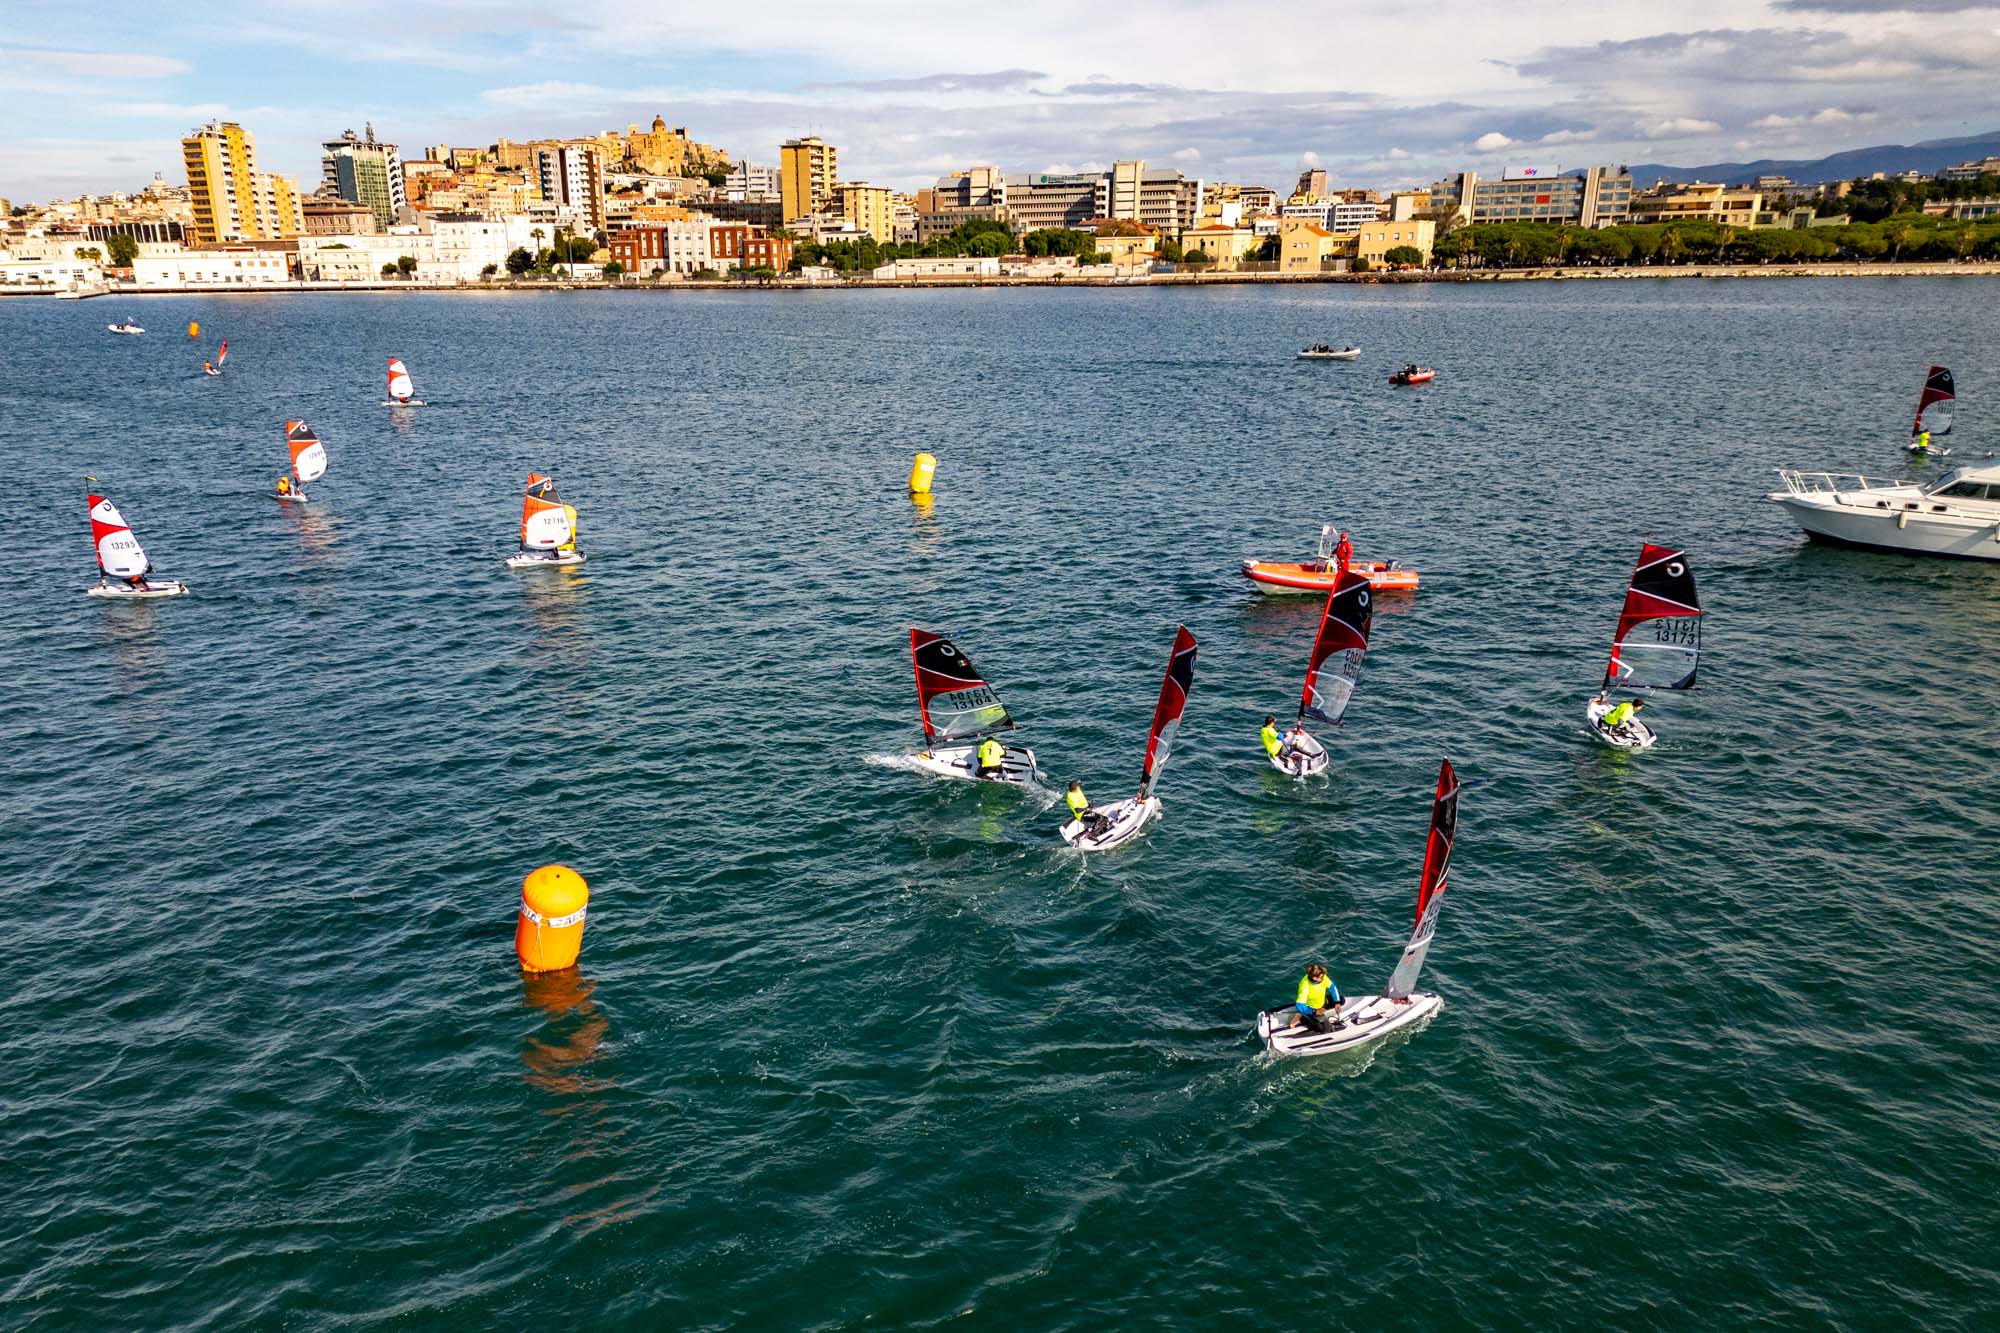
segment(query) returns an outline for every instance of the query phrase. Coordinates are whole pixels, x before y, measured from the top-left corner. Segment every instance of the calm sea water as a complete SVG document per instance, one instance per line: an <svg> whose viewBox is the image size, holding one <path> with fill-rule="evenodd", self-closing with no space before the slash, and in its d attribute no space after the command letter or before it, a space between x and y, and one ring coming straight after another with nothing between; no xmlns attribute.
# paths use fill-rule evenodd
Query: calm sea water
<svg viewBox="0 0 2000 1333"><path fill-rule="evenodd" d="M1015 1327L1993 1327L2000 1266L1994 668L2000 569L1809 549L1764 493L1778 464L1893 472L1925 364L1958 372L1960 452L2000 445L2000 335L1990 283L1913 279L1389 289L265 298L0 303L0 445L18 537L0 558L9 983L0 996L0 1121L8 1161L0 1324L27 1329L576 1325L692 1328ZM1175 622L1203 644L1162 821L1128 850L1086 861L1060 847L1049 799L928 780L893 764L918 741L905 628L954 632L1007 698L1046 768L1107 800L1130 793ZM1254 596L1237 561L1306 551L1325 520L1423 571L1418 596L1379 602L1374 646L1328 782L1294 786L1261 762L1258 721L1293 706L1318 607ZM1454 880L1425 980L1447 1003L1430 1027L1365 1059L1273 1063L1248 1032L1314 957L1363 994L1384 980L1409 926L1432 780L1446 754L1468 780ZM1646 535L1688 545L1708 610L1703 690L1655 706L1660 748L1636 758L1593 747L1581 729L1629 568ZM575 865L595 892L580 971L524 982L510 952L520 876L550 859ZM83 474L95 473L187 599L140 606L93 602ZM582 514L583 572L505 572L527 470L552 472ZM333 460L304 510L272 502L284 418L304 416ZM408 359L428 408L380 408L386 356ZM917 448L940 456L935 506L915 508L901 482ZM227 376L205 381L186 321L231 341ZM1360 364L1295 364L1300 344L1361 342ZM1384 386L1404 358L1441 367L1428 390ZM129 309L151 333L105 335Z"/></svg>

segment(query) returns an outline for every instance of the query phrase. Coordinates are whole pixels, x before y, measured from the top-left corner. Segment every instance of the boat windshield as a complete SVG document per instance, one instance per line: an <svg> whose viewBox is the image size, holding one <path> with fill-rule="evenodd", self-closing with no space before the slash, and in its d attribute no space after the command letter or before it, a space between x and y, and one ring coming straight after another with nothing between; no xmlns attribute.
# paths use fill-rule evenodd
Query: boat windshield
<svg viewBox="0 0 2000 1333"><path fill-rule="evenodd" d="M1991 485L1973 481L1960 481L1930 492L1934 497L1980 500L2000 500L2000 485Z"/></svg>

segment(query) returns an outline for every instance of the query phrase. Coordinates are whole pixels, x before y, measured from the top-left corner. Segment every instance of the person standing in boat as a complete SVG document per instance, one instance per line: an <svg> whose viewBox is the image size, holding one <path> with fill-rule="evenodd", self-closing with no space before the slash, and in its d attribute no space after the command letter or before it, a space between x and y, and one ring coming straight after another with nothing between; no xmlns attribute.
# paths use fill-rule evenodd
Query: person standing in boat
<svg viewBox="0 0 2000 1333"><path fill-rule="evenodd" d="M980 743L977 750L977 766L975 776L981 779L999 779L1002 774L1002 767L1006 753L1005 747L996 738L989 736Z"/></svg>
<svg viewBox="0 0 2000 1333"><path fill-rule="evenodd" d="M1335 552L1336 576L1343 576L1348 572L1352 560L1353 548L1349 533L1345 530L1341 530Z"/></svg>
<svg viewBox="0 0 2000 1333"><path fill-rule="evenodd" d="M1338 1022L1338 1013L1343 1001L1327 970L1322 964L1316 962L1309 965L1301 979L1296 993L1295 1012L1288 1026L1296 1027L1304 1023L1319 1031L1331 1031Z"/></svg>

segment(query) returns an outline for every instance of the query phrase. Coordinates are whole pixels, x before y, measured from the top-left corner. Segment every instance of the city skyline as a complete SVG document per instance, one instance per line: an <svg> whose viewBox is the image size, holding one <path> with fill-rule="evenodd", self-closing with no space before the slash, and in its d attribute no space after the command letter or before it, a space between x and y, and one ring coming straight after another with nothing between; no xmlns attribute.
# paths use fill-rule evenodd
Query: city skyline
<svg viewBox="0 0 2000 1333"><path fill-rule="evenodd" d="M403 145L588 134L662 115L740 158L775 165L782 140L815 133L840 146L842 176L908 191L965 166L995 162L1009 172L1096 170L1133 157L1208 178L1282 186L1307 165L1362 184L1422 183L1463 167L1495 172L1504 162L1700 161L1763 153L1808 157L1863 142L1907 142L1983 131L2000 122L2000 7L1957 0L1806 0L1682 6L1669 24L1644 5L1600 5L1586 17L1444 1L1417 21L1359 14L1307 29L1285 6L1240 5L1225 28L1203 22L1210 10L1170 3L1145 28L1041 2L1014 6L1007 17L927 16L919 25L870 21L866 6L831 24L803 5L777 4L750 18L658 17L591 0L552 13L447 2L401 6L358 0L328 32L323 12L293 1L156 14L122 2L0 49L0 86L21 113L0 148L0 192L16 199L138 188L158 170L174 180L188 128L216 116L254 125L263 169L315 181L326 139L372 120L383 138Z"/></svg>

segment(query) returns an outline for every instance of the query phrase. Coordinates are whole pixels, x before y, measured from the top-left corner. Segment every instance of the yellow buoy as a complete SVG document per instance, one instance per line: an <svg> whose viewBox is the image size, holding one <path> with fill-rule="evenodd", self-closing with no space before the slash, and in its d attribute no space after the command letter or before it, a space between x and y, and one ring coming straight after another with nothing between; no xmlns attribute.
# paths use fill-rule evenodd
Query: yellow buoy
<svg viewBox="0 0 2000 1333"><path fill-rule="evenodd" d="M515 942L520 965L528 972L556 971L576 965L586 920L589 891L584 879L575 871L563 865L545 865L530 873L524 881Z"/></svg>
<svg viewBox="0 0 2000 1333"><path fill-rule="evenodd" d="M909 491L915 495L926 495L930 493L937 462L935 456L928 452L919 452L915 457L908 484Z"/></svg>
<svg viewBox="0 0 2000 1333"><path fill-rule="evenodd" d="M195 321L191 321L188 326L188 336L192 339L199 337L199 323Z"/></svg>

